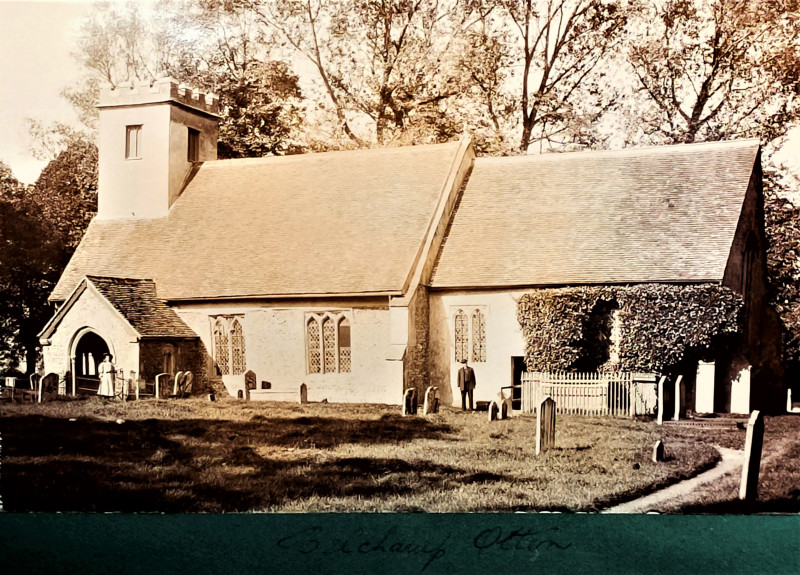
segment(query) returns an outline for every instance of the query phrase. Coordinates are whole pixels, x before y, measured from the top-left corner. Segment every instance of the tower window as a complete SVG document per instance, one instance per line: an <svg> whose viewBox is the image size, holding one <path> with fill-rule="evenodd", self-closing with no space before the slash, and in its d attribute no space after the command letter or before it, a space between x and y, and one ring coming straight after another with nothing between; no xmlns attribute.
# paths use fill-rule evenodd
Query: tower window
<svg viewBox="0 0 800 575"><path fill-rule="evenodd" d="M141 158L141 133L142 125L131 125L126 127L126 140L125 159L137 159Z"/></svg>
<svg viewBox="0 0 800 575"><path fill-rule="evenodd" d="M199 131L192 128L188 128L188 146L187 161L191 162L195 162L199 161L199 155L200 135Z"/></svg>

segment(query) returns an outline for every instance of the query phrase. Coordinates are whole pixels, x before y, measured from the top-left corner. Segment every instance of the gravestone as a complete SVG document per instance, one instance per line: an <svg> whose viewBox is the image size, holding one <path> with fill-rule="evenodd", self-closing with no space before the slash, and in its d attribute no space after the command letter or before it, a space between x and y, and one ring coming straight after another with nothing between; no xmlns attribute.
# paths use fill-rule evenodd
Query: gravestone
<svg viewBox="0 0 800 575"><path fill-rule="evenodd" d="M555 443L556 423L556 403L552 398L546 397L539 405L537 411L536 454L554 447Z"/></svg>
<svg viewBox="0 0 800 575"><path fill-rule="evenodd" d="M652 459L654 463L656 463L664 461L664 446L662 440L657 440L654 445L653 450Z"/></svg>
<svg viewBox="0 0 800 575"><path fill-rule="evenodd" d="M263 390L267 390L271 389L271 382L262 380L261 383L261 389Z"/></svg>
<svg viewBox="0 0 800 575"><path fill-rule="evenodd" d="M680 419L682 401L681 394L681 384L683 379L683 375L679 375L676 380L674 386L674 406L673 421L679 421Z"/></svg>
<svg viewBox="0 0 800 575"><path fill-rule="evenodd" d="M156 376L155 391L155 396L158 400L164 392L164 389L168 389L169 386L170 374L166 373L161 373Z"/></svg>
<svg viewBox="0 0 800 575"><path fill-rule="evenodd" d="M243 399L244 397L244 391L240 389L240 390L237 391L237 399Z"/></svg>
<svg viewBox="0 0 800 575"><path fill-rule="evenodd" d="M499 411L498 418L502 420L510 418L512 415L513 408L511 399L505 395L503 391L500 391L498 395L498 400L497 400Z"/></svg>
<svg viewBox="0 0 800 575"><path fill-rule="evenodd" d="M58 396L66 396L69 382L71 376L70 372L66 372L59 378L58 387Z"/></svg>
<svg viewBox="0 0 800 575"><path fill-rule="evenodd" d="M192 391L193 383L193 375L191 371L185 372L180 392L182 396L187 396L191 395Z"/></svg>
<svg viewBox="0 0 800 575"><path fill-rule="evenodd" d="M59 375L51 372L39 380L39 388L38 401L41 402L58 395L59 385Z"/></svg>
<svg viewBox="0 0 800 575"><path fill-rule="evenodd" d="M745 454L740 485L739 496L739 500L756 500L758 493L758 483L763 443L764 429L764 418L760 411L756 410L752 412L748 422L745 446Z"/></svg>
<svg viewBox="0 0 800 575"><path fill-rule="evenodd" d="M308 403L307 386L305 383L302 383L300 387L300 404L304 404Z"/></svg>
<svg viewBox="0 0 800 575"><path fill-rule="evenodd" d="M409 388L405 390L404 398L402 416L415 415L417 411L417 407L416 390L413 388Z"/></svg>
<svg viewBox="0 0 800 575"><path fill-rule="evenodd" d="M246 389L251 390L256 389L257 383L257 379L256 374L252 370L248 370L244 375L245 385Z"/></svg>
<svg viewBox="0 0 800 575"><path fill-rule="evenodd" d="M425 394L423 408L423 415L428 415L432 413L438 413L439 402L438 393L438 387L434 386L427 387Z"/></svg>
<svg viewBox="0 0 800 575"><path fill-rule="evenodd" d="M489 422L497 420L499 411L498 405L496 401L490 401L488 409L488 418Z"/></svg>
<svg viewBox="0 0 800 575"><path fill-rule="evenodd" d="M664 407L665 409L664 400L664 387L666 379L666 376L662 376L659 380L657 386L657 425L663 425Z"/></svg>
<svg viewBox="0 0 800 575"><path fill-rule="evenodd" d="M178 390L182 382L183 376L183 371L179 371L175 374L173 384L173 390L172 395L175 396L178 394Z"/></svg>

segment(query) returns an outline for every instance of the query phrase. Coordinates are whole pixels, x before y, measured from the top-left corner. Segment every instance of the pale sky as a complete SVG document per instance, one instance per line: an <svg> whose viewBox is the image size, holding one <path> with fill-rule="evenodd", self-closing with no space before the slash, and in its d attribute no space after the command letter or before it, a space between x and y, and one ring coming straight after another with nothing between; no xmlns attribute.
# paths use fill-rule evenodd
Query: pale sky
<svg viewBox="0 0 800 575"><path fill-rule="evenodd" d="M54 121L76 122L76 117L70 106L60 95L61 91L78 80L80 71L71 54L76 48L76 33L83 18L89 14L93 0L0 0L0 159L11 167L16 177L26 183L33 183L46 163L33 158L29 150L30 144L25 119L32 118L48 124ZM800 127L792 140L780 153L779 159L795 166L800 172Z"/></svg>
<svg viewBox="0 0 800 575"><path fill-rule="evenodd" d="M59 96L63 88L75 82L79 75L79 69L71 55L75 48L75 33L80 22L88 13L91 7L91 0L30 0L18 1L0 0L0 159L11 167L16 177L25 183L33 183L46 163L32 158L29 149L30 145L25 118L30 117L48 124L54 121L75 122L76 118L69 104Z"/></svg>

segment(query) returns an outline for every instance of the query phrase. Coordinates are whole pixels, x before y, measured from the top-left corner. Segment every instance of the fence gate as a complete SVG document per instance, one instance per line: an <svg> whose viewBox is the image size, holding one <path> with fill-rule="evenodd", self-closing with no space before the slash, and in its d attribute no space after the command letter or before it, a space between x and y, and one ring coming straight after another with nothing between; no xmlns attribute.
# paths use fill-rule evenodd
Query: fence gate
<svg viewBox="0 0 800 575"><path fill-rule="evenodd" d="M525 372L521 374L521 412L526 413L535 413L535 408L545 397L550 396L555 400L558 414L574 414L594 416L627 416L642 415L654 412L656 400L656 376L652 374L643 374L627 372L607 373Z"/></svg>

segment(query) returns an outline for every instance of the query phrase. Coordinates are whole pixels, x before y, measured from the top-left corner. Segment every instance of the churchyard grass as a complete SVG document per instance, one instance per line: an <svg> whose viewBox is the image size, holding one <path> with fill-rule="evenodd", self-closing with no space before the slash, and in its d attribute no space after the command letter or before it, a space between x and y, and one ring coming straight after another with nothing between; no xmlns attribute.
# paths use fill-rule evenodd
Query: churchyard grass
<svg viewBox="0 0 800 575"><path fill-rule="evenodd" d="M690 495L670 502L662 507L662 511L671 513L714 514L733 513L738 514L761 513L800 513L800 415L787 415L780 416L765 416L764 442L759 477L758 498L754 501L740 501L738 497L741 477L741 472L725 476L720 480L703 485ZM738 449L742 449L744 441L738 444L728 446Z"/></svg>
<svg viewBox="0 0 800 575"><path fill-rule="evenodd" d="M558 416L555 448L535 456L535 416L488 422L485 412L467 413L449 408L429 417L402 417L397 406L241 402L227 398L213 403L201 398L120 403L94 398L80 400L0 405L0 429L3 445L0 487L6 511L122 511L207 512L279 511L419 511L442 512L542 510L593 511L646 493L713 466L718 458L712 443L743 447L744 431L677 430L646 421L617 418ZM657 438L665 441L666 461L653 464L650 453Z"/></svg>

